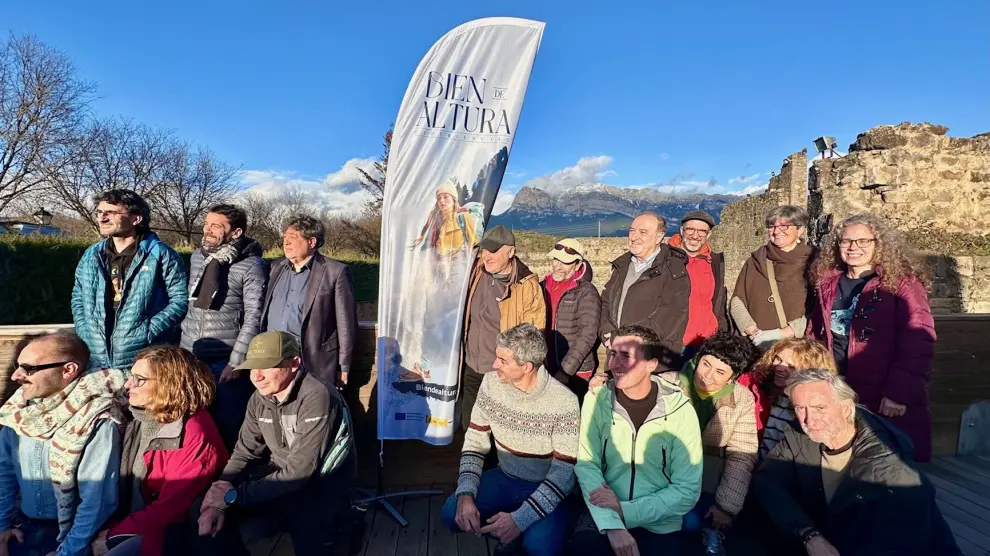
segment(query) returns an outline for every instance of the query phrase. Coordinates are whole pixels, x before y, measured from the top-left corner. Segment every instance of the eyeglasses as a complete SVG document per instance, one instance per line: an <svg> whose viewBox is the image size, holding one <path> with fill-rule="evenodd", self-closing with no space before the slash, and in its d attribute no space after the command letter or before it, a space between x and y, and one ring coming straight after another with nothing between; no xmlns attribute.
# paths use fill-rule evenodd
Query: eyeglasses
<svg viewBox="0 0 990 556"><path fill-rule="evenodd" d="M109 217L116 216L122 216L130 214L128 211L104 211L97 209L93 211L93 216L96 218L102 218L104 215Z"/></svg>
<svg viewBox="0 0 990 556"><path fill-rule="evenodd" d="M702 237L706 237L710 232L709 230L705 230L696 228L689 228L685 227L681 229L684 235L690 234L697 235Z"/></svg>
<svg viewBox="0 0 990 556"><path fill-rule="evenodd" d="M554 250L562 251L570 255L577 256L581 257L581 254L576 250L572 248L558 243L554 246Z"/></svg>
<svg viewBox="0 0 990 556"><path fill-rule="evenodd" d="M840 247L844 249L848 249L850 247L854 244L860 248L866 248L876 242L876 238L859 238L855 239L842 239L838 242Z"/></svg>
<svg viewBox="0 0 990 556"><path fill-rule="evenodd" d="M142 387L148 381L153 379L149 377L146 377L132 373L131 378L134 382L137 387Z"/></svg>
<svg viewBox="0 0 990 556"><path fill-rule="evenodd" d="M64 361L62 362L57 362L39 365L30 365L17 362L17 368L23 370L24 373L29 376L39 371L54 368L65 365L73 361Z"/></svg>
<svg viewBox="0 0 990 556"><path fill-rule="evenodd" d="M767 226L767 230L771 232L778 229L782 231L787 231L793 227L797 227L797 225L791 224L779 224L775 225Z"/></svg>

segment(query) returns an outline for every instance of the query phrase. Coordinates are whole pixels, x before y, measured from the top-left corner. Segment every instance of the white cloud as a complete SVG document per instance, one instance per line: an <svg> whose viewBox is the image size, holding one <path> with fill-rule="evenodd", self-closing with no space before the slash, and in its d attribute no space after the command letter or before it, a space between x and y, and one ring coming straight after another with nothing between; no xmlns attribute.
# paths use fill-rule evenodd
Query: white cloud
<svg viewBox="0 0 990 556"><path fill-rule="evenodd" d="M339 170L331 173L321 179L315 179L299 176L292 172L283 172L272 170L245 170L240 173L240 180L244 193L256 193L264 195L274 196L289 190L297 190L303 193L309 203L318 209L325 209L331 213L346 214L358 211L369 199L369 195L360 186L361 173L357 169L373 169L374 159L351 159L344 163Z"/></svg>
<svg viewBox="0 0 990 556"><path fill-rule="evenodd" d="M731 192L730 194L742 196L759 194L766 190L768 186L769 182L759 185L752 185L745 188L739 191Z"/></svg>
<svg viewBox="0 0 990 556"><path fill-rule="evenodd" d="M515 193L509 191L504 188L501 188L494 202L492 213L494 215L499 215L508 210L511 206L515 196Z"/></svg>
<svg viewBox="0 0 990 556"><path fill-rule="evenodd" d="M669 160L670 156L668 153L664 152L663 152L659 155L659 158L663 161Z"/></svg>
<svg viewBox="0 0 990 556"><path fill-rule="evenodd" d="M761 175L761 173L756 173L749 176L740 176L728 179L728 185L742 184L746 184L754 181L758 179Z"/></svg>
<svg viewBox="0 0 990 556"><path fill-rule="evenodd" d="M526 170L510 170L505 173L505 177L512 179L520 179L526 176Z"/></svg>
<svg viewBox="0 0 990 556"><path fill-rule="evenodd" d="M616 173L605 168L613 162L612 157L605 155L590 157L583 157L579 159L576 165L559 170L552 174L538 177L530 180L523 185L537 188L550 192L559 192L583 184L600 182L605 177Z"/></svg>
<svg viewBox="0 0 990 556"><path fill-rule="evenodd" d="M344 163L341 169L326 176L323 180L324 185L332 189L340 189L351 191L360 188L360 182L363 177L359 170L363 170L373 176L375 175L375 169L374 165L377 159L371 158L363 159L353 158Z"/></svg>

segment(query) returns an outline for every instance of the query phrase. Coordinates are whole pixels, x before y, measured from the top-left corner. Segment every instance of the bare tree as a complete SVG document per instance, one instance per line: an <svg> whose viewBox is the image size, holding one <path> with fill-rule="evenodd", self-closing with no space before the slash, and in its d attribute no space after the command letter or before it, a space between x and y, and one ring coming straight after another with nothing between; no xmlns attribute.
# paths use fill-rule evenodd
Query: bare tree
<svg viewBox="0 0 990 556"><path fill-rule="evenodd" d="M244 209L248 217L248 223L249 235L258 241L266 250L278 247L281 243L281 212L276 199L272 196L256 192L251 192L242 196L238 202Z"/></svg>
<svg viewBox="0 0 990 556"><path fill-rule="evenodd" d="M394 127L390 127L384 136L383 143L383 154L379 156L379 161L375 163L375 171L373 175L360 168L357 170L362 174L361 187L367 191L373 197L366 203L366 209L373 214L380 214L382 209L388 160L393 132Z"/></svg>
<svg viewBox="0 0 990 556"><path fill-rule="evenodd" d="M64 54L42 43L34 37L10 35L0 46L0 212L16 198L44 185L50 170L66 163L71 149L64 148L72 141L83 121L93 86L78 79L73 66Z"/></svg>
<svg viewBox="0 0 990 556"><path fill-rule="evenodd" d="M176 142L170 130L154 129L117 118L91 121L67 146L72 152L68 158L68 162L50 171L47 185L60 207L76 214L96 229L96 222L92 215L92 199L100 193L113 189L125 188L130 189L147 198L153 196L157 189L163 186L163 174Z"/></svg>
<svg viewBox="0 0 990 556"><path fill-rule="evenodd" d="M153 213L153 226L156 217L160 226L181 235L189 244L193 243L193 235L199 233L204 215L212 205L228 201L236 191L234 179L237 169L223 162L210 150L201 147L195 150L188 143L176 142L169 150L161 175L160 185L152 189L148 197Z"/></svg>

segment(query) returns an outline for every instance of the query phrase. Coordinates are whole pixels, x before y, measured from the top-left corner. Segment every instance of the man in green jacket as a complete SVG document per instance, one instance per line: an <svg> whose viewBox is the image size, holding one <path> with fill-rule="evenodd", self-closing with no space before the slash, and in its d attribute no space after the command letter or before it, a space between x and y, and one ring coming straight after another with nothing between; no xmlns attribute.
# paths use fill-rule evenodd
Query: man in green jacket
<svg viewBox="0 0 990 556"><path fill-rule="evenodd" d="M578 532L572 541L573 554L613 554L620 556L653 554L678 555L687 550L677 532L681 529L682 518L695 504L700 496L703 470L701 433L695 410L679 386L651 374L657 370L662 346L657 335L645 327L633 325L619 328L613 336L608 363L615 379L585 399L582 413L578 459L575 470L584 498L597 529Z"/></svg>

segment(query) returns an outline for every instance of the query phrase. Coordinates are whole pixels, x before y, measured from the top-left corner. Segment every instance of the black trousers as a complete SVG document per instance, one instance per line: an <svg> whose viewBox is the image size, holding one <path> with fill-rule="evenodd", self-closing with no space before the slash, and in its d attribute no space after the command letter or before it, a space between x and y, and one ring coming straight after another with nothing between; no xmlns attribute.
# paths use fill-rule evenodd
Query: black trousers
<svg viewBox="0 0 990 556"><path fill-rule="evenodd" d="M485 375L477 372L469 367L465 366L462 376L461 399L461 422L463 430L467 431L471 421L471 416L474 405L475 405L482 381Z"/></svg>
<svg viewBox="0 0 990 556"><path fill-rule="evenodd" d="M294 551L297 556L342 556L348 554L349 549L347 528L350 524L347 516L353 495L341 491L339 484L333 485L326 481L313 480L311 484L268 504L250 508L231 507L226 510L224 526L215 537L194 535L195 553L201 556L250 556L244 545L281 532L286 532L290 535ZM196 528L203 497L199 497L190 512Z"/></svg>

